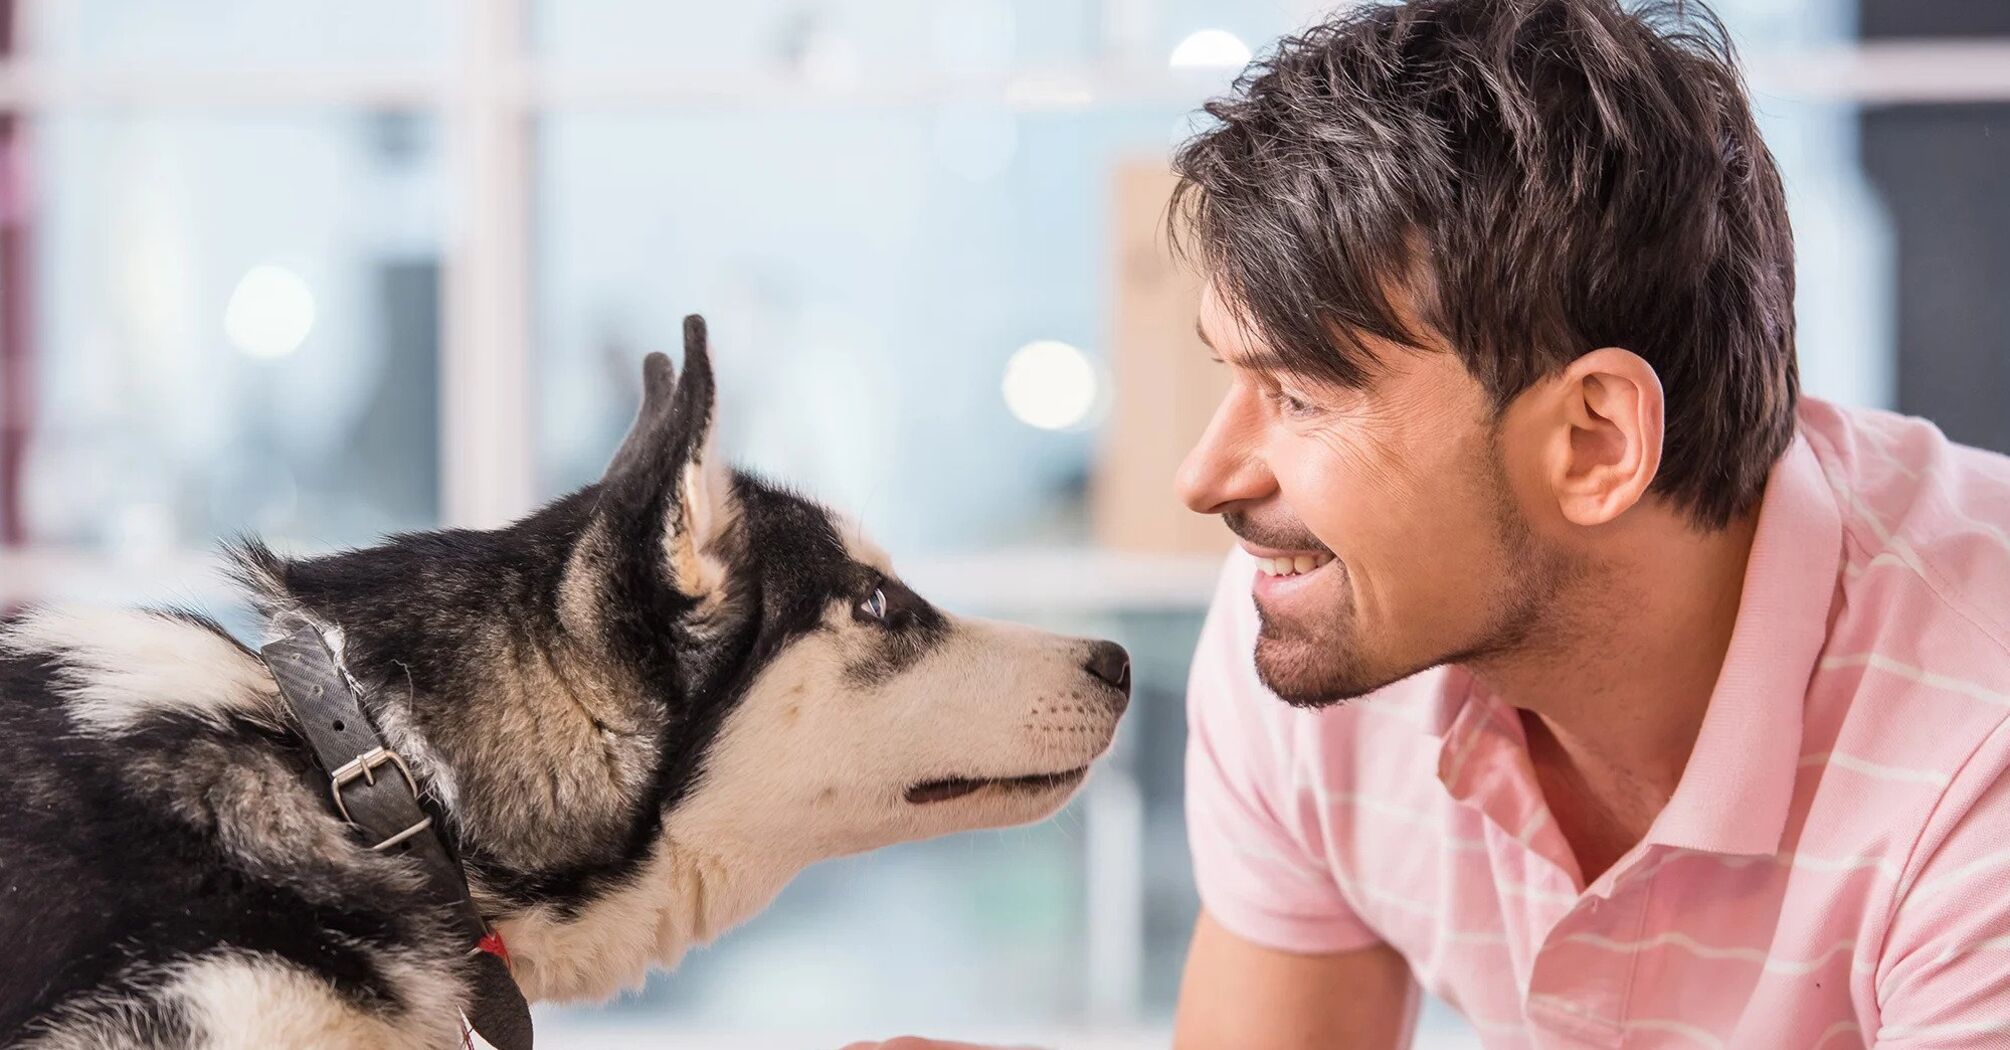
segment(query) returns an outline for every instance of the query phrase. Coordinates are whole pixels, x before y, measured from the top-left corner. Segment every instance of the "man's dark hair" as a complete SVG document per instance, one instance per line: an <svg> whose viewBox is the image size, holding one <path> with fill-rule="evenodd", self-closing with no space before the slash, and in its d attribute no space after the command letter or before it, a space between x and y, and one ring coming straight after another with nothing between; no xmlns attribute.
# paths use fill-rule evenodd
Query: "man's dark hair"
<svg viewBox="0 0 2010 1050"><path fill-rule="evenodd" d="M1666 391L1664 456L1653 490L1705 528L1719 528L1759 503L1770 468L1792 439L1798 383L1794 344L1792 241L1781 182L1756 128L1722 23L1698 3L1668 3L1627 11L1615 0L1417 0L1397 6L1368 6L1283 40L1238 79L1231 94L1204 107L1215 122L1176 151L1179 182L1170 216L1175 238L1202 262L1237 318L1270 345L1282 370L1351 387L1370 381L1378 363L1364 335L1422 348L1442 339L1502 410L1522 391L1596 347L1623 346L1652 364Z"/></svg>

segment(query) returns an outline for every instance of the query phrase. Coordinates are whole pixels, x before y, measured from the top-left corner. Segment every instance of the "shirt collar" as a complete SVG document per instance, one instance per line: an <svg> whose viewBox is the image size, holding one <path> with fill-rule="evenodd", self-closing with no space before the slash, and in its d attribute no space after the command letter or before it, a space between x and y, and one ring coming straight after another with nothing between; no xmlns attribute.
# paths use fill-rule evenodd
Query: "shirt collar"
<svg viewBox="0 0 2010 1050"><path fill-rule="evenodd" d="M1647 833L1647 843L1727 854L1769 854L1777 851L1786 826L1798 764L1806 691L1825 641L1841 555L1841 517L1809 442L1799 434L1768 478L1731 640L1697 739L1674 794Z"/></svg>

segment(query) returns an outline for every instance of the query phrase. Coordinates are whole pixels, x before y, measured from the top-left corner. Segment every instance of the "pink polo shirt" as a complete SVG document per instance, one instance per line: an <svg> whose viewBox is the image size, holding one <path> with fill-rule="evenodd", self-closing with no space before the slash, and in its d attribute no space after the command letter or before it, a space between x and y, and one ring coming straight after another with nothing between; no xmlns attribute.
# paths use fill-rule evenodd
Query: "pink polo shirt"
<svg viewBox="0 0 2010 1050"><path fill-rule="evenodd" d="M1731 645L1691 758L1670 802L1635 849L1586 887L1535 783L1516 715L1457 667L1431 670L1340 708L1300 712L1275 699L1254 676L1250 558L1230 558L1201 640L1191 679L1187 806L1197 881L1205 907L1222 926L1254 942L1293 952L1337 952L1385 942L1404 955L1421 985L1465 1014L1489 1048L1679 1048L2010 1047L2010 616L2010 460L1953 444L1923 421L1805 401L1797 438L1769 478Z"/></svg>

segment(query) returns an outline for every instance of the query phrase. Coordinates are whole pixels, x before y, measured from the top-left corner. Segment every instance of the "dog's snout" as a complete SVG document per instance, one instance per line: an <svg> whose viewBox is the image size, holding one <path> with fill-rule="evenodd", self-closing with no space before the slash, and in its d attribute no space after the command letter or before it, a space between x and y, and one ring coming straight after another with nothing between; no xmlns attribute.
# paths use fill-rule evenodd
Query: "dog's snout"
<svg viewBox="0 0 2010 1050"><path fill-rule="evenodd" d="M1113 642L1103 641L1094 644L1091 648L1086 667L1090 674L1123 692L1128 696L1131 686L1131 674L1129 653L1121 646Z"/></svg>

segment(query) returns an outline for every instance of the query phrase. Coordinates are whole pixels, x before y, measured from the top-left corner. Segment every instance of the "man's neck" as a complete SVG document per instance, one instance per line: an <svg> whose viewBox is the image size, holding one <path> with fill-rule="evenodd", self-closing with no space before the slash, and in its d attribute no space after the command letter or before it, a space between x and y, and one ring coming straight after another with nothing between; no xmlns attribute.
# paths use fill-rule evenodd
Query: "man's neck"
<svg viewBox="0 0 2010 1050"><path fill-rule="evenodd" d="M1642 837L1676 789L1700 730L1732 637L1757 518L1752 514L1715 533L1700 533L1675 516L1657 512L1617 533L1593 556L1595 569L1575 594L1560 595L1557 608L1572 610L1523 651L1473 663L1469 668L1499 699L1520 710L1528 733L1530 758L1554 816L1572 846L1587 884Z"/></svg>

